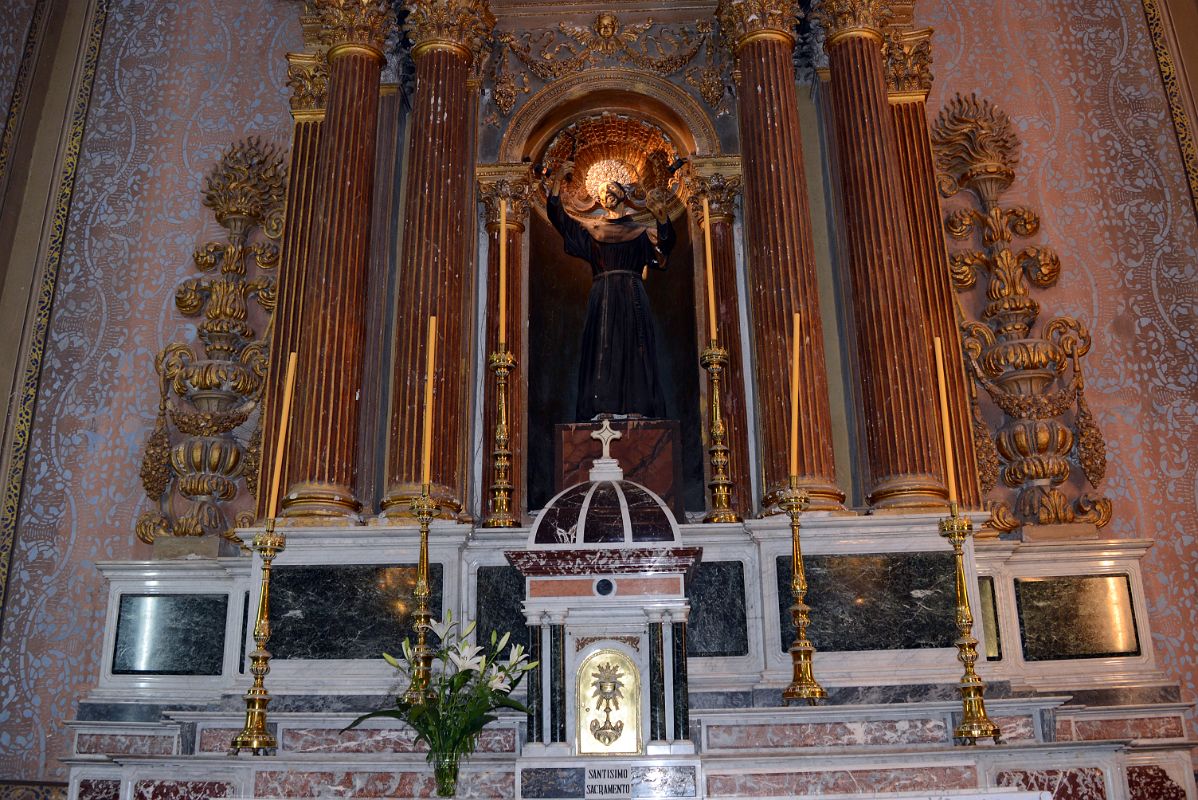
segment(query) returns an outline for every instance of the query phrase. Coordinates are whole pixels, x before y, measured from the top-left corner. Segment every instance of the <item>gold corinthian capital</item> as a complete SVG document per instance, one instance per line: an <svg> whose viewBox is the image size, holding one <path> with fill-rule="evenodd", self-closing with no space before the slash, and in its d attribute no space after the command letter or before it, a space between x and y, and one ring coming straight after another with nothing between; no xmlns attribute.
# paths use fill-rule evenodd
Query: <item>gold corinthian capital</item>
<svg viewBox="0 0 1198 800"><path fill-rule="evenodd" d="M762 39L772 39L785 42L787 46L793 46L796 27L800 16L799 3L783 0L720 0L716 10L716 16L721 28L723 38L734 54L751 41Z"/></svg>
<svg viewBox="0 0 1198 800"><path fill-rule="evenodd" d="M395 29L395 19L389 3L384 0L312 0L312 12L319 24L319 41L332 51L340 47L360 47L372 50L381 59L388 38Z"/></svg>
<svg viewBox="0 0 1198 800"><path fill-rule="evenodd" d="M896 32L888 31L885 38L886 73L888 90L892 98L911 97L926 99L933 83L932 64L931 29Z"/></svg>
<svg viewBox="0 0 1198 800"><path fill-rule="evenodd" d="M478 62L490 44L490 36L497 22L486 0L409 0L405 5L409 13L405 22L405 29L413 44L412 57L419 57L422 53L430 50L443 49L455 51L474 62Z"/></svg>
<svg viewBox="0 0 1198 800"><path fill-rule="evenodd" d="M872 36L880 42L882 38L882 31L893 15L894 11L889 0L821 0L813 11L813 16L823 28L826 34L825 47L831 48L839 39L849 36Z"/></svg>

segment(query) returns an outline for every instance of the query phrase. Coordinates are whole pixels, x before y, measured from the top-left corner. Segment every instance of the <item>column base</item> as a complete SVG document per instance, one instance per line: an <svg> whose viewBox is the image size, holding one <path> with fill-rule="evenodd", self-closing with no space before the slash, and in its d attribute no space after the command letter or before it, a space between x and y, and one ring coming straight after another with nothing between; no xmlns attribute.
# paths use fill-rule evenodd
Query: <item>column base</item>
<svg viewBox="0 0 1198 800"><path fill-rule="evenodd" d="M809 505L807 510L817 511L846 511L844 505L845 493L836 486L816 476L799 476L799 488L806 491L809 497ZM762 499L762 509L758 517L767 517L784 513L778 504L784 491L788 489L788 485L779 485L770 488Z"/></svg>
<svg viewBox="0 0 1198 800"><path fill-rule="evenodd" d="M901 475L882 480L869 492L868 501L872 512L922 512L930 510L943 510L948 508L947 490L944 485L937 477L930 475Z"/></svg>
<svg viewBox="0 0 1198 800"><path fill-rule="evenodd" d="M381 504L382 515L389 520L415 520L411 507L412 500L421 495L422 487L417 483L404 482L390 485ZM463 506L461 501L454 497L450 487L434 483L430 487L430 493L438 508L437 519L469 521L468 517L464 519L462 515Z"/></svg>
<svg viewBox="0 0 1198 800"><path fill-rule="evenodd" d="M323 483L308 482L296 484L289 490L283 499L281 514L284 518L306 518L349 519L355 523L360 523L359 513L361 506L348 487Z"/></svg>

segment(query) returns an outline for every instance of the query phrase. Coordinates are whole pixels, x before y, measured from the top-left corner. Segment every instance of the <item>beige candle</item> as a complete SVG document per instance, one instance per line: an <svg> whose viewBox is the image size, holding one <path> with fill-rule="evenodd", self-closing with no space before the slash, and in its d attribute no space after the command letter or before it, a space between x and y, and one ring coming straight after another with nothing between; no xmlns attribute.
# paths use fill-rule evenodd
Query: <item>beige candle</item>
<svg viewBox="0 0 1198 800"><path fill-rule="evenodd" d="M790 391L790 432L789 475L798 476L798 413L799 379L800 327L800 315L797 311L793 316L793 334Z"/></svg>
<svg viewBox="0 0 1198 800"><path fill-rule="evenodd" d="M702 201L704 215L703 224L704 234L706 279L710 340L714 342L718 341L717 330L716 305L714 289L713 260L709 198L704 194Z"/></svg>
<svg viewBox="0 0 1198 800"><path fill-rule="evenodd" d="M431 463L431 447L433 412L433 386L436 346L436 334L437 320L436 316L430 316L428 324L428 331L426 343L426 372L423 417L422 446L422 485L430 485Z"/></svg>
<svg viewBox="0 0 1198 800"><path fill-rule="evenodd" d="M297 352L290 352L286 367L283 396L278 435L274 456L274 462L271 485L269 490L267 519L272 519L276 516L279 496L283 460L285 455L294 390L295 378L297 363Z"/></svg>
<svg viewBox="0 0 1198 800"><path fill-rule="evenodd" d="M498 236L499 240L499 329L498 333L499 351L504 352L506 348L506 314L507 306L506 302L507 286L507 249L506 245L507 231L507 199L502 199L500 206L500 220Z"/></svg>
<svg viewBox="0 0 1198 800"><path fill-rule="evenodd" d="M942 426L944 458L950 504L956 504L958 500L955 473L955 465L950 425L944 365L943 347L940 337L935 337L934 342L940 410Z"/></svg>

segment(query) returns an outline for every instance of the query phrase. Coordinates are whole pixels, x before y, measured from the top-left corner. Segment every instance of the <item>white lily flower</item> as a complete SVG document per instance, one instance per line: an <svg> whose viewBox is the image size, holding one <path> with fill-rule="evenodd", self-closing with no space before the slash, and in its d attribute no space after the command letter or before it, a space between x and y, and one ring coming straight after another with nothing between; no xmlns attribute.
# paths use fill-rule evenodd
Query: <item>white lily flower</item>
<svg viewBox="0 0 1198 800"><path fill-rule="evenodd" d="M446 640L450 632L456 625L452 618L452 613L447 611L444 621L430 623L429 629L442 641Z"/></svg>
<svg viewBox="0 0 1198 800"><path fill-rule="evenodd" d="M448 656L458 671L471 670L482 672L485 667L485 658L482 654L482 648L463 641L455 648L451 648L448 652Z"/></svg>

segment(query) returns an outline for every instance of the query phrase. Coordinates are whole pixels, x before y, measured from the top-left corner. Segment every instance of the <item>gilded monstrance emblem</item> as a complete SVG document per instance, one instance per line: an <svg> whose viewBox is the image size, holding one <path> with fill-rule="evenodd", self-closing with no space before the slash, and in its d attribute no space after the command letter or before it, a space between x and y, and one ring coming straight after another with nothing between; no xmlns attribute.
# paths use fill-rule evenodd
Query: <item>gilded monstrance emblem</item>
<svg viewBox="0 0 1198 800"><path fill-rule="evenodd" d="M593 736L605 746L609 746L620 737L624 729L624 721L618 721L613 724L611 718L612 711L620 709L620 701L623 697L624 675L617 664L611 663L599 664L592 674L593 697L597 700L596 708L604 713L605 717L601 725L598 719L591 720L590 729Z"/></svg>

